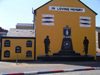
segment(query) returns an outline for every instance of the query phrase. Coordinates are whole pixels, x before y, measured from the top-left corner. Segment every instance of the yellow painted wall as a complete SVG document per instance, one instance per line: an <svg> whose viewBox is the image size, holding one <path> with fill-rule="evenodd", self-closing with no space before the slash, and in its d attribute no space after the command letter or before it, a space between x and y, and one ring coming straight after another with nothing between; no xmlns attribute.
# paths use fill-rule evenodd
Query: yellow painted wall
<svg viewBox="0 0 100 75"><path fill-rule="evenodd" d="M63 37L63 29L67 24L70 28L71 26L71 31L72 33L71 32L72 37L71 35L73 46L73 50L74 48L75 52L80 52L78 53L84 54L83 51L83 40L86 35L89 40L89 49L88 54L91 55L96 56L96 48L95 31L95 16L97 15L88 8L86 6L79 2L79 0L54 0L50 2L37 10L36 11L36 50L37 56L40 55L44 55L45 51L44 46L44 40L47 35L49 35L50 39L50 47L51 53L49 54L58 53L56 52L60 51ZM55 6L72 7L81 8L85 8L85 13L79 12L74 12L58 11L49 11L49 6ZM43 13L44 14L50 14L55 16L54 19L55 20L54 23L55 25L54 26L50 26L42 25L41 26L42 20L41 21ZM80 27L80 16L87 17L91 17L91 27Z"/></svg>
<svg viewBox="0 0 100 75"><path fill-rule="evenodd" d="M16 56L18 60L33 60L34 58L34 39L21 39L7 38L3 38L2 41L2 53L1 60L16 60ZM6 40L10 40L10 47L4 47L4 41ZM26 53L28 50L32 51L32 58L30 58L26 57ZM10 52L10 57L8 58L9 57L4 57L4 52L5 50L9 50ZM20 46L21 48L21 53L15 53L15 50L16 46ZM28 40L32 41L32 47L26 47L26 41L28 41Z"/></svg>

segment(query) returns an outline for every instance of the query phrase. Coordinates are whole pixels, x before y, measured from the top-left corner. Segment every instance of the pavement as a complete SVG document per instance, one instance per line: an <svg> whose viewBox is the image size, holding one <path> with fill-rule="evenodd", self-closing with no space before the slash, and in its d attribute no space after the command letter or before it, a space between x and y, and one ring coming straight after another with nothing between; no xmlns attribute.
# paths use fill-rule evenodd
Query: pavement
<svg viewBox="0 0 100 75"><path fill-rule="evenodd" d="M71 72L67 72L57 73L45 74L46 75L100 75L100 70L92 70L90 71L83 71ZM42 74L40 75L45 75L43 74Z"/></svg>
<svg viewBox="0 0 100 75"><path fill-rule="evenodd" d="M56 70L69 69L76 69L80 68L93 67L100 67L100 62L91 61L83 62L74 62L60 61L40 61L26 62L18 62L16 65L16 62L6 62L0 61L0 74L11 73L25 72L29 72L44 71ZM87 73L87 75L89 75L88 73L88 72L91 73L92 73L92 74L89 74L92 75L93 75L94 72L95 73L99 73L98 74L94 74L95 75L96 75L100 74L100 71L98 70L94 71L96 72L92 71L84 71L80 72L82 71L79 72L70 72L66 73L68 72L60 73L54 73L49 75L57 75L55 74L60 75L71 75L69 74L74 75L75 75L75 73L78 75L81 75L83 73ZM48 75L50 74L46 74L44 75Z"/></svg>

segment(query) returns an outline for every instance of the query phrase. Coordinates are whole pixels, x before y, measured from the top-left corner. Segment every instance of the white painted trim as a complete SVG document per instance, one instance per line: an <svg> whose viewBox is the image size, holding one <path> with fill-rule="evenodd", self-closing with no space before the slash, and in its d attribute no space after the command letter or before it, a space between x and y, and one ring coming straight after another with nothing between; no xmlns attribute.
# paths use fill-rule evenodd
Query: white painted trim
<svg viewBox="0 0 100 75"><path fill-rule="evenodd" d="M91 25L80 24L80 27L91 27Z"/></svg>
<svg viewBox="0 0 100 75"><path fill-rule="evenodd" d="M54 17L54 15L47 14L43 14L42 17Z"/></svg>
<svg viewBox="0 0 100 75"><path fill-rule="evenodd" d="M89 19L90 21L91 17L82 17L81 15L80 19Z"/></svg>
<svg viewBox="0 0 100 75"><path fill-rule="evenodd" d="M80 23L91 23L91 21L80 20Z"/></svg>
<svg viewBox="0 0 100 75"><path fill-rule="evenodd" d="M42 23L42 25L46 25L53 26L55 24L53 23Z"/></svg>
<svg viewBox="0 0 100 75"><path fill-rule="evenodd" d="M42 21L54 21L54 19L42 19Z"/></svg>

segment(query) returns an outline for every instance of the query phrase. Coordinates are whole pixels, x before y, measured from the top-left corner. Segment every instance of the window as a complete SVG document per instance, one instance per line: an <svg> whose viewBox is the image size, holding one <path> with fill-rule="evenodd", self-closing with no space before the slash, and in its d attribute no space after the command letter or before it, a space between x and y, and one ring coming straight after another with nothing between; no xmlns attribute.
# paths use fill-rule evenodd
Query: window
<svg viewBox="0 0 100 75"><path fill-rule="evenodd" d="M15 51L15 53L21 53L21 47L20 46L16 46Z"/></svg>
<svg viewBox="0 0 100 75"><path fill-rule="evenodd" d="M10 41L9 40L5 40L4 43L5 48L6 47L10 47Z"/></svg>
<svg viewBox="0 0 100 75"><path fill-rule="evenodd" d="M30 57L28 58L32 57L32 51L27 51L26 53L26 57Z"/></svg>
<svg viewBox="0 0 100 75"><path fill-rule="evenodd" d="M6 50L4 53L4 57L10 57L10 51Z"/></svg>
<svg viewBox="0 0 100 75"><path fill-rule="evenodd" d="M32 47L32 41L27 41L26 43L26 47Z"/></svg>

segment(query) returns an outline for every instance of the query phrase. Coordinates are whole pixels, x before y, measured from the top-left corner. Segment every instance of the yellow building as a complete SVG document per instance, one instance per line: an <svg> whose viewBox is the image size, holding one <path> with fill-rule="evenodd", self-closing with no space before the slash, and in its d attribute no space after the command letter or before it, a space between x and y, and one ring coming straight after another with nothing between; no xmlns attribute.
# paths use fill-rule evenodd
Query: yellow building
<svg viewBox="0 0 100 75"><path fill-rule="evenodd" d="M37 56L39 55L43 55L45 54L44 41L45 37L48 35L50 39L50 50L51 50L50 54L56 53L60 51L62 43L63 35L63 29L67 24L71 29L71 36L72 40L73 48L75 51L75 52L79 52L82 56L84 54L83 49L84 51L83 42L84 38L86 35L89 41L89 44L88 55L93 55L95 58L96 54L96 48L95 27L96 29L95 24L95 19L96 13L87 6L84 4L79 0L52 0L50 1L44 5L35 10L36 17L35 21L36 25L36 50Z"/></svg>
<svg viewBox="0 0 100 75"><path fill-rule="evenodd" d="M1 56L1 60L17 60L15 59L20 60L33 60L34 58L34 42L35 38L29 37L3 37L2 40L2 47Z"/></svg>
<svg viewBox="0 0 100 75"><path fill-rule="evenodd" d="M64 26L65 28L67 24L71 29L71 36L73 48L74 51L80 53L82 55L84 55L83 49L84 51L83 41L85 36L87 37L89 41L88 54L88 55L92 55L92 56L96 57L96 45L95 28L95 17L97 14L87 6L79 0L52 0L37 9L33 12L35 12L35 20L34 18L35 23L36 37L36 42L34 42L34 39L26 38L2 38L2 45L1 60L15 60L16 58L20 60L30 60L37 59L37 56L41 55L45 55L45 51L44 40L48 34L50 41L50 48L51 52L49 52L50 55L54 55L52 54L59 52L61 49L62 41L64 37L63 32ZM28 40L32 42L32 47L26 47L26 43ZM9 47L4 46L5 44L5 40L9 40L11 42ZM29 52L33 54L32 55L31 57L26 57L27 53L27 51L31 51ZM19 50L17 54L16 52L16 47L18 47L20 46L21 47L21 53ZM8 55L4 54L7 53Z"/></svg>

